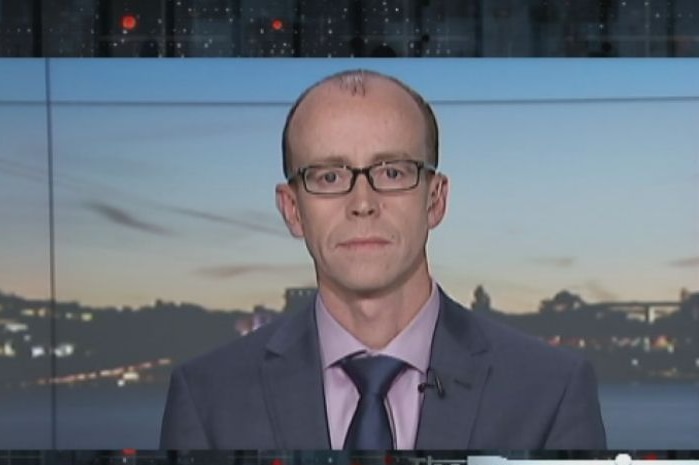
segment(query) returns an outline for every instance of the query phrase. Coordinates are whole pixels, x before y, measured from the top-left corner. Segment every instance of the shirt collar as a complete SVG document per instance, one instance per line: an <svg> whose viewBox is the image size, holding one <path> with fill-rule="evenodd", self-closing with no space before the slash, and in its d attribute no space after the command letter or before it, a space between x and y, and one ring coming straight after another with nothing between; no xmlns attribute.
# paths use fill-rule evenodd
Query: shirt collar
<svg viewBox="0 0 699 465"><path fill-rule="evenodd" d="M421 372L425 373L429 365L432 340L440 305L440 298L436 282L432 279L432 291L426 302L411 321L384 349L377 351L369 349L344 328L330 313L324 303L319 293L316 296L315 309L321 352L321 358L324 370L328 368L347 356L357 352L366 352L372 354L381 354L394 357L405 362Z"/></svg>

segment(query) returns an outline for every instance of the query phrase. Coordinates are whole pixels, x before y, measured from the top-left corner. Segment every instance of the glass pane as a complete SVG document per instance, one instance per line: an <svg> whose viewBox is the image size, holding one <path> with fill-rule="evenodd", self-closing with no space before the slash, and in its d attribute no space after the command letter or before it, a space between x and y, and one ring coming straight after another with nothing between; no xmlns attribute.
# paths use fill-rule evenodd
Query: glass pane
<svg viewBox="0 0 699 465"><path fill-rule="evenodd" d="M66 310L66 319L57 322L57 332L66 345L66 356L57 360L58 373L66 382L57 393L57 445L62 448L156 448L167 380L171 366L224 343L264 321L282 299L285 285L306 285L312 281L311 267L301 250L290 252L287 246L292 242L276 213L270 189L282 176L277 141L269 136L271 121L282 126L286 107L280 105L192 104L177 102L190 96L172 93L172 100L155 103L57 103L54 109L54 136L56 171L57 306ZM99 83L112 88L121 84L110 79ZM260 262L259 257L269 257L269 263Z"/></svg>
<svg viewBox="0 0 699 465"><path fill-rule="evenodd" d="M52 448L51 359L52 354L49 218L49 184L45 94L43 61L6 61L0 61L0 139L2 147L0 151L0 374L0 449Z"/></svg>
<svg viewBox="0 0 699 465"><path fill-rule="evenodd" d="M552 102L476 105L466 102L437 105L443 138L441 169L451 175L451 204L447 222L433 233L430 250L439 281L460 301L470 303L475 309L531 333L553 345L580 350L595 364L610 448L647 448L680 449L696 445L699 422L693 414L699 407L699 393L695 381L699 375L698 355L699 313L696 285L696 240L699 206L697 169L699 141L691 128L699 114L697 101L662 101Z"/></svg>
<svg viewBox="0 0 699 465"><path fill-rule="evenodd" d="M697 448L697 400L699 311L696 307L698 142L694 128L699 112L696 90L697 63L678 61L631 62L465 61L424 65L420 61L371 62L374 68L406 80L434 103L442 135L440 167L451 179L448 219L433 232L429 251L436 277L451 296L478 311L527 331L554 346L581 351L596 364L610 449ZM274 207L274 183L281 182L280 135L289 106L305 85L340 68L364 65L362 61L244 63L209 60L160 64L153 61L85 62L52 60L56 205L57 302L65 317L56 323L63 353L56 362L61 380L57 406L58 448L156 448L168 373L172 366L256 328L285 309L306 304L315 279L304 245L290 238ZM277 84L270 76L291 76Z"/></svg>

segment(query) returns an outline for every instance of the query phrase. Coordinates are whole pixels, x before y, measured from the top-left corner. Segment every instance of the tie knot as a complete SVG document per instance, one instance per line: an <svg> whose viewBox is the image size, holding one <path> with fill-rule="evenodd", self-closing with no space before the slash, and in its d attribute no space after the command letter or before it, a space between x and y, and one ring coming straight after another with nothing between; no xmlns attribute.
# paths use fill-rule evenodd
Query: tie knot
<svg viewBox="0 0 699 465"><path fill-rule="evenodd" d="M361 396L368 395L376 395L381 397L385 397L395 377L401 372L405 365L404 361L388 356L379 355L377 356L346 359L341 365L344 370L356 386Z"/></svg>

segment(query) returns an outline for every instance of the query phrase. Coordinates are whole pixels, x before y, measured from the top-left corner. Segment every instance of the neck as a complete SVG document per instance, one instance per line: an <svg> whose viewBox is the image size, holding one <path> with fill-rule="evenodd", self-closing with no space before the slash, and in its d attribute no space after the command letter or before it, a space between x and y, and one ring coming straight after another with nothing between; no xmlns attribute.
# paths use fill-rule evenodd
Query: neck
<svg viewBox="0 0 699 465"><path fill-rule="evenodd" d="M348 331L361 342L371 349L378 350L387 346L389 342L405 328L425 304L430 296L432 289L432 281L425 262L417 272L408 277L405 281L390 289L376 291L371 293L361 294L348 289L319 280L318 287L320 295L330 314Z"/></svg>

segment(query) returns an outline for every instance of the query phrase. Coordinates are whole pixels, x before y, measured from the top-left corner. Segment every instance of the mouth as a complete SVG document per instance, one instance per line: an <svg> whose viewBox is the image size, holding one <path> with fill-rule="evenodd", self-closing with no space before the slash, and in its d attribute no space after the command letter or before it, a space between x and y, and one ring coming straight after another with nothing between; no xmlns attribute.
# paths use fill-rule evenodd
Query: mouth
<svg viewBox="0 0 699 465"><path fill-rule="evenodd" d="M375 249L382 248L390 244L390 242L384 239L380 238L371 237L369 238L360 238L352 239L339 243L338 247L345 249L355 250L358 249Z"/></svg>

